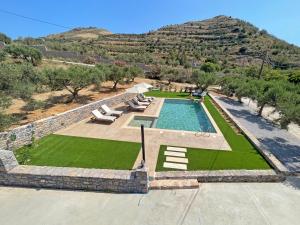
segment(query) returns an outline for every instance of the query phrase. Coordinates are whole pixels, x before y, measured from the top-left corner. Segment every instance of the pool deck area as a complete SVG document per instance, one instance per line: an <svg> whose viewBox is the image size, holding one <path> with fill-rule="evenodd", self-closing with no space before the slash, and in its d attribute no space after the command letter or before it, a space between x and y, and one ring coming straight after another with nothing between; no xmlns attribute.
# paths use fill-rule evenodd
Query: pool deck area
<svg viewBox="0 0 300 225"><path fill-rule="evenodd" d="M128 124L135 115L140 116L158 117L163 104L163 98L156 98L150 106L143 112L136 112L128 111L126 106L123 104L118 105L115 109L124 111L124 114L113 123L109 124L103 123L92 122L90 118L84 120L70 126L55 133L55 134L73 136L94 138L116 140L124 141L141 142L140 128L136 127L129 127ZM232 150L205 107L204 108L217 132L204 135L196 134L197 132L168 130L153 128L145 128L146 164L150 171L150 175L154 173L160 145L166 145L182 147L200 148L209 149L215 149L227 151ZM141 161L141 151L134 166L137 167Z"/></svg>

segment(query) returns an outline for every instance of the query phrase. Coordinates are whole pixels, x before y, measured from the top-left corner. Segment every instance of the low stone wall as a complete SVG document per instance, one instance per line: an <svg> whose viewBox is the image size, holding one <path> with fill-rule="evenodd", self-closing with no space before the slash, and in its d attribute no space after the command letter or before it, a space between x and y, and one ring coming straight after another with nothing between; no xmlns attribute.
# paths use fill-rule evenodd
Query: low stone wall
<svg viewBox="0 0 300 225"><path fill-rule="evenodd" d="M67 168L55 167L25 166L20 166L17 161L12 151L0 150L0 185L15 186L42 188L70 189L74 190L103 191L125 193L147 193L149 184L148 173L146 168L139 169L131 171L96 169Z"/></svg>
<svg viewBox="0 0 300 225"><path fill-rule="evenodd" d="M32 123L22 126L16 128L10 131L0 133L0 148L3 149L13 150L27 144L31 143L33 137L37 139L43 137L59 130L89 117L94 109L98 109L102 104L106 104L109 106L114 106L119 104L128 100L134 96L134 94L124 93L112 97L93 102L83 106L64 112L51 117L36 121Z"/></svg>
<svg viewBox="0 0 300 225"><path fill-rule="evenodd" d="M268 163L278 172L282 173L286 175L290 175L291 174L287 168L278 160L274 154L265 148L265 147L262 143L258 141L256 137L239 123L231 114L228 110L224 108L219 104L217 99L213 95L209 94L215 105L216 104L230 119L243 133L246 137L256 148L261 154Z"/></svg>
<svg viewBox="0 0 300 225"><path fill-rule="evenodd" d="M155 180L176 179L196 179L200 182L279 182L284 180L286 178L282 175L276 174L275 170L218 170L214 171L179 171L157 172L155 174Z"/></svg>

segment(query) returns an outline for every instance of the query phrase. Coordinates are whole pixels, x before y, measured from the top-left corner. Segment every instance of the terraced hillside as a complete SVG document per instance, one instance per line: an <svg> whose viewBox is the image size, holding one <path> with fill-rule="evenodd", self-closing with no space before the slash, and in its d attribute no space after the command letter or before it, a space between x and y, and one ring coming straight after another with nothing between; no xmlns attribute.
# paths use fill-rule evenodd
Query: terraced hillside
<svg viewBox="0 0 300 225"><path fill-rule="evenodd" d="M261 63L261 59L265 56L267 50L269 61L275 67L293 66L292 67L300 66L300 48L296 46L289 44L269 34L264 30L260 30L251 24L241 20L223 16L219 16L208 20L188 22L183 24L166 26L146 34L113 34L102 29L98 30L94 28L76 29L63 33L46 37L44 42L48 49L80 52L81 54L96 55L109 58L148 64L156 63L163 64L169 64L174 58L180 61L181 58L192 65L202 63L207 57L214 57L223 65L249 65Z"/></svg>

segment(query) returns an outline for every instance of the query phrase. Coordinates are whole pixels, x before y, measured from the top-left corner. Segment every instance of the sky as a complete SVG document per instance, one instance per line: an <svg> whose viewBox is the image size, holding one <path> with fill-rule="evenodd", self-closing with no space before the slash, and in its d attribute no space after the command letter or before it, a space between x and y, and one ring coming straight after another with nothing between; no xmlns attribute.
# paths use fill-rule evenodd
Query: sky
<svg viewBox="0 0 300 225"><path fill-rule="evenodd" d="M142 33L157 29L164 25L177 24L183 23L188 21L201 20L220 15L225 15L230 16L248 21L261 29L265 29L270 33L283 40L300 46L300 0L192 0L84 0L10 0L1 2L0 9L0 31L8 35L13 38L30 36L35 37L39 37L68 30L69 28L93 26L107 29L114 33ZM5 13L2 10L60 25L61 27L29 20Z"/></svg>

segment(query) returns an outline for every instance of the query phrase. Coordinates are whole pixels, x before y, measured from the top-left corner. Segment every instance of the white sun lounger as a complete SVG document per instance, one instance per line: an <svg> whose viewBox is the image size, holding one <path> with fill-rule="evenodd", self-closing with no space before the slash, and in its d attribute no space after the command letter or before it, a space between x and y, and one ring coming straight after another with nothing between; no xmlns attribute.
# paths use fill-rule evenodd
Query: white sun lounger
<svg viewBox="0 0 300 225"><path fill-rule="evenodd" d="M145 96L142 92L141 94L138 95L142 97L142 98L152 102L155 98L153 97L149 97Z"/></svg>
<svg viewBox="0 0 300 225"><path fill-rule="evenodd" d="M132 101L128 101L127 103L132 110L140 111L144 111L147 107L145 106L143 106L135 105Z"/></svg>
<svg viewBox="0 0 300 225"><path fill-rule="evenodd" d="M142 106L148 106L152 103L148 102L140 102L137 97L135 97L131 100L137 105Z"/></svg>
<svg viewBox="0 0 300 225"><path fill-rule="evenodd" d="M121 116L123 113L123 111L111 110L108 106L104 104L104 105L99 106L101 107L101 108L105 113L105 115L110 116Z"/></svg>
<svg viewBox="0 0 300 225"><path fill-rule="evenodd" d="M151 100L149 99L142 98L142 96L141 95L137 95L137 99L141 102L151 102Z"/></svg>
<svg viewBox="0 0 300 225"><path fill-rule="evenodd" d="M116 117L114 116L110 116L104 115L98 110L93 110L92 113L95 118L95 120L100 121L114 122L116 119Z"/></svg>

